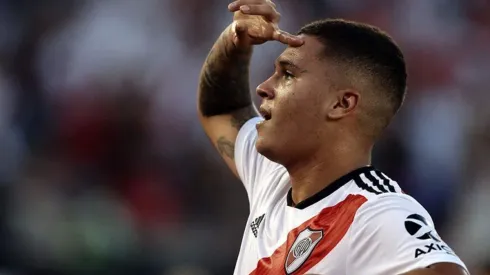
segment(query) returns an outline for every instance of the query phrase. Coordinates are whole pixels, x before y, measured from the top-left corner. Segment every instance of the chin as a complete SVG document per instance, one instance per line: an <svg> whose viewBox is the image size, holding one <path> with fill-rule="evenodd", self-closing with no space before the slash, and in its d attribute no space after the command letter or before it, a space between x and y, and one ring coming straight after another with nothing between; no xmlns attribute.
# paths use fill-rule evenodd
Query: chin
<svg viewBox="0 0 490 275"><path fill-rule="evenodd" d="M259 137L256 142L255 146L257 151L262 155L272 161L277 162L278 162L277 153L277 148L274 147L273 144L269 143L264 139Z"/></svg>
<svg viewBox="0 0 490 275"><path fill-rule="evenodd" d="M259 136L256 141L255 144L256 149L260 154L264 155L264 152L267 152L267 149L268 147L264 139L265 138L263 138Z"/></svg>

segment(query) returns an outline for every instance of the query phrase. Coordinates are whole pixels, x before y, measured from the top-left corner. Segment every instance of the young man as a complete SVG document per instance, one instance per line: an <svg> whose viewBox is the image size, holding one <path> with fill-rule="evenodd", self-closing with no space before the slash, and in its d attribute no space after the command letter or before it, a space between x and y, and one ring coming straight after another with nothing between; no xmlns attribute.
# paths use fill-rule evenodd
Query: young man
<svg viewBox="0 0 490 275"><path fill-rule="evenodd" d="M466 267L437 234L427 211L411 197L403 193L397 183L370 165L371 153L375 141L401 106L406 90L406 69L402 53L390 37L372 26L340 20L324 20L305 25L296 37L278 29L279 16L272 1L260 0L239 0L229 4L229 10L234 13L234 21L222 34L213 47L204 65L200 80L198 106L201 122L206 132L230 168L242 181L247 191L250 204L250 214L234 274L272 274L391 275L400 274L423 275L452 275L467 274ZM276 60L274 74L257 88L257 94L263 99L260 109L261 119L255 111L249 92L248 71L253 46L272 40L279 41L289 46Z"/></svg>

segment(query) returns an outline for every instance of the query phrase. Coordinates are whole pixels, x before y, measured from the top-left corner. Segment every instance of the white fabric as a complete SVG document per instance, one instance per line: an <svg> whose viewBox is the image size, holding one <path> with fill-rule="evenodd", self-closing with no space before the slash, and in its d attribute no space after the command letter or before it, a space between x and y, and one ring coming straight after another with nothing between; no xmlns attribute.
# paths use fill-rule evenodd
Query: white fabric
<svg viewBox="0 0 490 275"><path fill-rule="evenodd" d="M290 188L289 177L285 168L260 155L255 148L257 133L255 127L260 118L250 119L242 128L236 140L235 159L238 173L246 189L250 203L250 213L245 230L234 274L273 274L376 275L391 275L404 273L414 269L427 267L435 263L444 262L454 263L466 268L464 264L440 238L437 234L430 216L424 208L411 197L402 193L398 184L379 171L364 170L329 195L301 210L287 205L287 193ZM415 224L416 231L410 232L406 224ZM389 185L394 192L387 192Z"/></svg>
<svg viewBox="0 0 490 275"><path fill-rule="evenodd" d="M257 117L248 121L240 130L235 145L235 160L238 174L241 180L244 185L248 195L251 206L252 202L257 200L255 189L256 185L260 185L263 183L273 182L276 178L278 174L282 174L286 172L284 167L267 159L258 153L255 147L255 143L257 136L257 132L255 126L263 118Z"/></svg>
<svg viewBox="0 0 490 275"><path fill-rule="evenodd" d="M432 239L419 239L424 233L431 232L438 240L442 240L437 234L429 213L411 197L401 194L383 194L365 204L359 209L349 235L349 249L346 274L352 275L385 274L402 274L418 268L423 268L439 262L451 262L463 266L463 262L455 255L446 243ZM406 227L407 217L413 214L417 214L424 217L429 226L422 226L414 236L408 233ZM415 222L411 218L408 222Z"/></svg>

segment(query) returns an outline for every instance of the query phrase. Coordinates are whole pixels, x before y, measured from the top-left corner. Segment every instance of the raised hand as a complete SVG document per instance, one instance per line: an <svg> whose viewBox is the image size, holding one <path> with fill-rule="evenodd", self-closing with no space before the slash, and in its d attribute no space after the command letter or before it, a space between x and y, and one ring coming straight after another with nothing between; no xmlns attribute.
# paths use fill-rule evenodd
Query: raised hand
<svg viewBox="0 0 490 275"><path fill-rule="evenodd" d="M228 9L232 12L234 12L233 24L231 29L234 33L233 42L237 47L249 47L252 45L257 45L269 41L275 40L287 45L294 47L301 46L304 42L300 37L290 34L282 30L277 26L280 19L280 14L277 12L275 4L269 0L238 0L229 4Z"/></svg>

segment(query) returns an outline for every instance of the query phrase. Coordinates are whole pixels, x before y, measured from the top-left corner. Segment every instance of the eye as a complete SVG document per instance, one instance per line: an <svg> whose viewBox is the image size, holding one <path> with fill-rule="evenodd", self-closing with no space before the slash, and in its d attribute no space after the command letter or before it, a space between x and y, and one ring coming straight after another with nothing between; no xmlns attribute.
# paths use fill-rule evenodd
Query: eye
<svg viewBox="0 0 490 275"><path fill-rule="evenodd" d="M294 76L291 72L287 70L284 70L283 69L282 74L284 78L284 79L289 80L293 78L294 78Z"/></svg>

